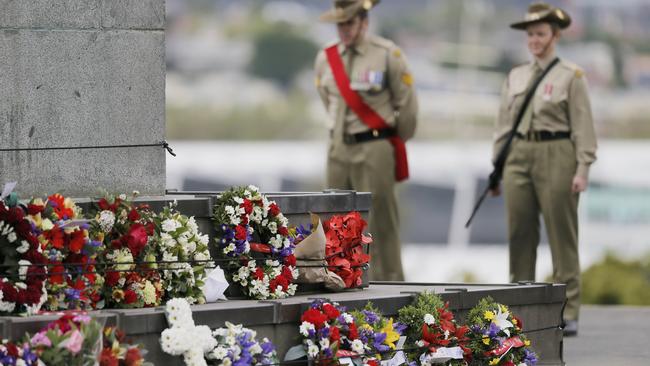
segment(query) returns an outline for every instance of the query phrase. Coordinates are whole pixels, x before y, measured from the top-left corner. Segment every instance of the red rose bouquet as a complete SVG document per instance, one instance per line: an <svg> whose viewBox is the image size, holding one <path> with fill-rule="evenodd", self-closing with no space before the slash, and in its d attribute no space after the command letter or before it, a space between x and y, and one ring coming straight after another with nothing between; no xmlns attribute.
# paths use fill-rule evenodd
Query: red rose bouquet
<svg viewBox="0 0 650 366"><path fill-rule="evenodd" d="M101 306L101 288L103 284L103 278L96 270L96 260L103 247L102 243L98 241L91 241L88 233L89 225L82 217L81 209L70 199L58 194L50 195L45 201L38 199L33 199L28 205L28 218L32 224L34 232L37 237L44 255L48 258L49 266L49 274L46 283L46 289L48 293L48 301L43 305L45 309L51 311L81 309L95 309Z"/></svg>
<svg viewBox="0 0 650 366"><path fill-rule="evenodd" d="M373 240L368 236L364 235L363 232L367 225L366 221L362 218L359 212L351 212L345 215L335 215L325 222L324 225L326 240L326 255L330 270L342 278L347 288L359 287L362 283L362 268L368 264L370 260L370 256L364 250L364 244L370 244Z"/></svg>
<svg viewBox="0 0 650 366"><path fill-rule="evenodd" d="M160 305L163 292L160 276L157 269L155 248L153 238L155 226L153 220L153 214L146 205L136 205L129 201L124 194L117 197L102 198L97 203L98 211L91 223L91 236L96 240L103 242L106 248L100 259L105 273L104 297L108 307L127 308L133 308L152 307Z"/></svg>
<svg viewBox="0 0 650 366"><path fill-rule="evenodd" d="M0 314L25 313L32 314L38 312L47 298L45 290L45 283L47 260L43 255L37 238L32 231L32 225L26 218L26 211L20 206L9 207L0 199L0 264Z"/></svg>

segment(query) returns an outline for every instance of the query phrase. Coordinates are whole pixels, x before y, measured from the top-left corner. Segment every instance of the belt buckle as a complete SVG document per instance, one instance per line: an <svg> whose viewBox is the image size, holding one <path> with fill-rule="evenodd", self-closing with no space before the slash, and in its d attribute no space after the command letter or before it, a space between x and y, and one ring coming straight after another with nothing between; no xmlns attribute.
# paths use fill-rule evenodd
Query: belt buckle
<svg viewBox="0 0 650 366"><path fill-rule="evenodd" d="M375 129L373 129L372 131L372 135L375 139L376 138L379 136L379 130Z"/></svg>

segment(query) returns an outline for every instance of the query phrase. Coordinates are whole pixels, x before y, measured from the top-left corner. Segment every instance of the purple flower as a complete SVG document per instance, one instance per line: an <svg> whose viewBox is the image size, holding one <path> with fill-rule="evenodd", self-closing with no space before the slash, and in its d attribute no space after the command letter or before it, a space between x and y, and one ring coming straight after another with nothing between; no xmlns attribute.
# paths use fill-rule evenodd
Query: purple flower
<svg viewBox="0 0 650 366"><path fill-rule="evenodd" d="M366 322L371 325L374 325L379 319L379 318L374 312L366 310L364 310L361 312L365 315L366 319Z"/></svg>
<svg viewBox="0 0 650 366"><path fill-rule="evenodd" d="M333 353L331 349L329 348L327 348L323 350L323 353L326 358L331 358L333 355Z"/></svg>
<svg viewBox="0 0 650 366"><path fill-rule="evenodd" d="M407 329L407 325L399 322L395 322L393 325L394 330L400 334L400 335L404 334L405 330Z"/></svg>
<svg viewBox="0 0 650 366"><path fill-rule="evenodd" d="M386 333L376 333L374 334L373 345L374 349L381 353L382 352L386 352L391 348L387 345L383 344L387 337Z"/></svg>
<svg viewBox="0 0 650 366"><path fill-rule="evenodd" d="M491 322L489 327L487 333L490 338L495 338L500 331L500 328L493 322Z"/></svg>
<svg viewBox="0 0 650 366"><path fill-rule="evenodd" d="M275 349L274 345L269 341L270 342L265 342L261 344L261 348L262 348L264 354L268 354L272 353Z"/></svg>
<svg viewBox="0 0 650 366"><path fill-rule="evenodd" d="M524 349L525 354L523 362L524 361L528 366L532 366L536 365L537 361L538 361L535 353L531 351L528 349Z"/></svg>

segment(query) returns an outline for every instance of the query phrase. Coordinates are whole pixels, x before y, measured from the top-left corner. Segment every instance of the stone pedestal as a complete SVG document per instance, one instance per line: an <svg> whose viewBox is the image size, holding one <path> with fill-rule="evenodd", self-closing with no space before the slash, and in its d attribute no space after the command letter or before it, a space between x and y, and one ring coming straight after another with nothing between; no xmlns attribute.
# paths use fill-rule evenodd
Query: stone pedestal
<svg viewBox="0 0 650 366"><path fill-rule="evenodd" d="M165 123L164 0L119 1L115 0L44 0L14 1L0 0L0 129L0 149L9 149L154 144L164 140ZM115 192L138 190L144 193L163 195L165 187L165 150L158 146L80 150L76 149L32 151L0 151L0 183L18 181L17 191L22 198L59 192L78 197L97 195L99 189Z"/></svg>

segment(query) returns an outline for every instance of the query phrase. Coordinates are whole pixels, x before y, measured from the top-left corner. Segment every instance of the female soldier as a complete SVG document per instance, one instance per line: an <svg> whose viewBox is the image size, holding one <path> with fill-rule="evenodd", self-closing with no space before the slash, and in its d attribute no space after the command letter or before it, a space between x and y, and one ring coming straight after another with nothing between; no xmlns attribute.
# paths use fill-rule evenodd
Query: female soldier
<svg viewBox="0 0 650 366"><path fill-rule="evenodd" d="M504 169L504 187L508 221L511 282L534 280L537 248L540 238L539 215L543 215L552 255L554 282L566 284L567 303L564 311L565 335L576 335L578 327L580 274L578 251L578 225L577 210L579 194L587 188L589 167L595 161L596 142L586 81L582 69L562 59L556 63L555 46L560 37L560 31L570 25L571 19L565 11L544 3L530 4L525 20L512 24L512 28L526 31L528 49L533 57L531 62L514 68L509 74L502 91L500 108L496 124L495 153L502 146L513 126L519 110L526 108L518 127ZM532 85L549 65L553 65L538 85L528 105L523 106L525 97ZM494 196L500 193L498 188L492 191Z"/></svg>

